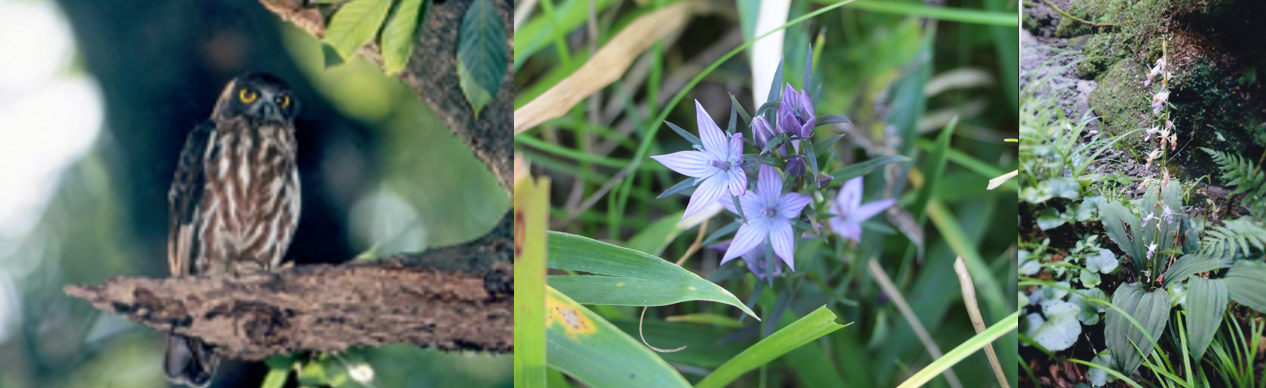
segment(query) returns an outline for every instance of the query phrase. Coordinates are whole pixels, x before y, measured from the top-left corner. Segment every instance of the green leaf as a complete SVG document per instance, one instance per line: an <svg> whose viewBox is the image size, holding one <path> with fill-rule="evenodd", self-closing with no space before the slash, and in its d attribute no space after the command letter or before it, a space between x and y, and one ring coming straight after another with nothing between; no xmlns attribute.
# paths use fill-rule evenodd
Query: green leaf
<svg viewBox="0 0 1266 388"><path fill-rule="evenodd" d="M1059 351L1067 349L1075 343L1081 333L1081 325L1078 319L1081 309L1077 304L1055 300L1042 303L1044 318L1042 314L1031 313L1026 316L1027 329L1025 334L1033 339L1040 345L1050 351Z"/></svg>
<svg viewBox="0 0 1266 388"><path fill-rule="evenodd" d="M1101 278L1097 272L1085 270L1081 270L1079 275L1079 279L1084 286L1088 288L1097 287L1101 282Z"/></svg>
<svg viewBox="0 0 1266 388"><path fill-rule="evenodd" d="M1185 305L1186 312L1185 316L1190 351L1198 362L1204 354L1221 324L1222 318L1228 303L1228 293L1225 285L1218 279L1207 279L1197 276L1192 276L1187 281L1187 301Z"/></svg>
<svg viewBox="0 0 1266 388"><path fill-rule="evenodd" d="M955 115L937 138L936 146L927 159L929 164L924 172L924 183L917 196L914 204L909 209L912 216L922 224L926 217L926 207L937 187L944 172L946 161L946 152L950 147L950 141L959 119Z"/></svg>
<svg viewBox="0 0 1266 388"><path fill-rule="evenodd" d="M264 381L261 386L261 388L282 388L288 380L289 373L289 369L270 369L266 375Z"/></svg>
<svg viewBox="0 0 1266 388"><path fill-rule="evenodd" d="M584 304L595 304L641 306L661 306L693 300L704 300L724 303L740 308L744 312L759 319L752 311L727 290L681 267L657 257L638 251L601 242L581 236L550 231L548 242L549 268L587 272L595 275L550 275L547 282L550 286Z"/></svg>
<svg viewBox="0 0 1266 388"><path fill-rule="evenodd" d="M1104 302L1108 300L1105 293L1100 288L1092 288L1084 290L1078 290L1082 293L1070 293L1069 302L1078 305L1080 311L1076 318L1085 325L1094 325L1100 322L1100 318L1098 314L1106 311L1102 306L1087 298L1087 297L1097 299Z"/></svg>
<svg viewBox="0 0 1266 388"><path fill-rule="evenodd" d="M1113 272L1119 266L1119 261L1111 250L1107 249L1100 249L1096 252L1092 252L1089 256L1086 257L1086 268L1091 271L1097 271L1101 273L1106 274Z"/></svg>
<svg viewBox="0 0 1266 388"><path fill-rule="evenodd" d="M911 160L905 156L895 155L888 155L852 165L832 172L833 181L842 184L850 179L865 175L884 165L901 162L908 162Z"/></svg>
<svg viewBox="0 0 1266 388"><path fill-rule="evenodd" d="M1227 273L1223 280L1231 299L1260 312L1266 312L1266 263L1246 260L1241 260L1236 262Z"/></svg>
<svg viewBox="0 0 1266 388"><path fill-rule="evenodd" d="M332 47L345 60L350 59L357 49L373 39L378 33L392 5L392 0L353 0L346 3L334 14L326 31L324 41Z"/></svg>
<svg viewBox="0 0 1266 388"><path fill-rule="evenodd" d="M546 335L549 352L546 361L551 368L556 369L591 387L690 387L689 383L661 358L639 342L604 319L557 290L547 286L546 312ZM552 237L550 244L554 246Z"/></svg>
<svg viewBox="0 0 1266 388"><path fill-rule="evenodd" d="M520 318L514 324L514 343L515 349L513 360L515 386L530 388L544 387L546 379L546 350L545 321L547 242L550 182L545 179L538 181L526 179L516 184L514 189L513 208L516 220L522 220L516 227L516 252L514 268L515 276L518 280L514 306L515 316Z"/></svg>
<svg viewBox="0 0 1266 388"><path fill-rule="evenodd" d="M844 327L836 322L837 316L824 306L781 329L745 350L719 367L697 384L695 388L717 388L724 387L745 373L766 364L782 355L807 343Z"/></svg>
<svg viewBox="0 0 1266 388"><path fill-rule="evenodd" d="M505 44L507 37L504 22L493 6L490 0L475 0L467 11L460 31L457 58L457 70L461 87L472 107L475 117L489 103L493 100L500 88L507 69L508 49Z"/></svg>
<svg viewBox="0 0 1266 388"><path fill-rule="evenodd" d="M1038 214L1036 222L1040 229L1044 231L1056 228L1065 224L1073 220L1069 214L1063 212L1062 214L1052 207L1047 207Z"/></svg>
<svg viewBox="0 0 1266 388"><path fill-rule="evenodd" d="M381 35L381 40L380 44L382 52L385 70L388 75L394 75L405 67L411 55L414 46L417 28L423 19L421 14L425 0L400 0L393 10Z"/></svg>
<svg viewBox="0 0 1266 388"><path fill-rule="evenodd" d="M659 255L682 231L679 226L684 211L668 214L657 221L646 227L632 237L626 244L628 248L632 249L653 255ZM687 181L693 180L693 177Z"/></svg>
<svg viewBox="0 0 1266 388"><path fill-rule="evenodd" d="M1139 324L1137 326L1114 308L1106 313L1105 340L1107 346L1114 356L1118 370L1127 375L1132 374L1142 363L1144 359L1153 349L1154 341L1158 339L1168 320L1170 307L1168 294L1163 290L1145 292L1143 284L1135 282L1123 285L1117 288L1111 302ZM1146 333L1139 329L1145 329Z"/></svg>
<svg viewBox="0 0 1266 388"><path fill-rule="evenodd" d="M718 326L733 329L737 329L741 328L745 325L732 317L713 313L696 313L694 314L688 314L666 317L664 321L671 322L685 322Z"/></svg>
<svg viewBox="0 0 1266 388"><path fill-rule="evenodd" d="M901 384L897 388L908 388L919 387L940 375L945 371L999 338L1017 328L1019 315L1018 311L1000 320L993 325L962 343L915 374Z"/></svg>
<svg viewBox="0 0 1266 388"><path fill-rule="evenodd" d="M1190 275L1201 272L1206 272L1229 267L1235 262L1231 257L1221 258L1216 258L1197 253L1198 254L1188 254L1181 257L1163 273L1165 285L1175 282L1186 280Z"/></svg>

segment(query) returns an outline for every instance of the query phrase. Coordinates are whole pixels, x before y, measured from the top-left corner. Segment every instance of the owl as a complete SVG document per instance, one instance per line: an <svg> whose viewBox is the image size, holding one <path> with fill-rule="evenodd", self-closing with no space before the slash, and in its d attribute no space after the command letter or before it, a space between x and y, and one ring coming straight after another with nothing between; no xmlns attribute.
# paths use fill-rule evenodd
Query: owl
<svg viewBox="0 0 1266 388"><path fill-rule="evenodd" d="M199 274L234 274L267 271L279 266L295 232L300 212L300 185L296 166L297 146L294 121L300 107L286 84L275 76L263 73L248 73L232 80L221 92L210 119L196 126L186 139L169 193L169 220L168 261L172 276ZM219 360L213 349L201 341L170 333L166 341L164 371L170 382L204 388L211 380Z"/></svg>

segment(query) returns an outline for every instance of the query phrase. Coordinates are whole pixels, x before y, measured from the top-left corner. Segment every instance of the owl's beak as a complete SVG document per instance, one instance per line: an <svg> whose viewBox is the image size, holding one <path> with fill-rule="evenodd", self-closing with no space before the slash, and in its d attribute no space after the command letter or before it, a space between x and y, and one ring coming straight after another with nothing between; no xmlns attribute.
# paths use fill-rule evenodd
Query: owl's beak
<svg viewBox="0 0 1266 388"><path fill-rule="evenodd" d="M261 115L265 120L272 121L276 121L280 122L285 121L280 109L272 102L264 102L261 107Z"/></svg>

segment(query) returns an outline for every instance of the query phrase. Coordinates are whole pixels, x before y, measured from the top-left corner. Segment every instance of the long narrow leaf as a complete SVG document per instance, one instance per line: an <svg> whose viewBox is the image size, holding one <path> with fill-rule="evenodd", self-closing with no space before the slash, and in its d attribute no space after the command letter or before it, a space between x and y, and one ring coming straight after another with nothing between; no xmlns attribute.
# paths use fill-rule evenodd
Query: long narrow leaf
<svg viewBox="0 0 1266 388"><path fill-rule="evenodd" d="M639 342L604 319L552 287L547 287L546 315L547 343L549 352L546 360L549 366L562 372L591 387L690 387L689 383L661 358Z"/></svg>
<svg viewBox="0 0 1266 388"><path fill-rule="evenodd" d="M545 363L546 351L545 319L546 233L548 229L549 195L549 179L543 177L538 183L529 178L515 182L514 211L517 219L523 219L518 235L523 239L516 238L516 253L514 269L517 282L516 288L514 338L514 378L516 387L545 387Z"/></svg>
<svg viewBox="0 0 1266 388"><path fill-rule="evenodd" d="M845 327L836 323L837 316L824 306L772 334L736 356L718 368L697 384L695 388L717 388L724 387L743 374L769 362L788 352L820 337Z"/></svg>
<svg viewBox="0 0 1266 388"><path fill-rule="evenodd" d="M986 330L970 338L921 370L901 384L897 388L908 388L919 387L931 380L959 362L978 351L985 346L1000 337L1016 329L1018 325L1019 311L1001 320Z"/></svg>
<svg viewBox="0 0 1266 388"><path fill-rule="evenodd" d="M889 155L878 158L871 159L861 163L854 164L849 166L832 172L833 182L843 183L850 179L868 174L878 168L888 164L902 162L902 163L911 161L908 157L897 155Z"/></svg>
<svg viewBox="0 0 1266 388"><path fill-rule="evenodd" d="M705 300L728 304L739 308L753 317L758 317L732 294L723 288L663 259L638 251L601 242L581 236L558 232L549 232L549 268L587 272L595 275L557 275L549 277L547 284L583 304L595 304L641 306L661 306L693 300Z"/></svg>

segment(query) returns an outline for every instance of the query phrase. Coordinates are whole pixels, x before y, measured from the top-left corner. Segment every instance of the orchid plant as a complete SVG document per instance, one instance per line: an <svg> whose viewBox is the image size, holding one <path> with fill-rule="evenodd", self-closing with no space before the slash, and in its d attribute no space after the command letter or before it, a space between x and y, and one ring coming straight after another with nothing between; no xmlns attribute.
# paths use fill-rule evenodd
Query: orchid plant
<svg viewBox="0 0 1266 388"><path fill-rule="evenodd" d="M689 178L664 192L661 198L693 189L683 219L697 214L717 202L736 217L736 222L717 234L735 232L731 240L708 247L723 253L722 264L742 258L756 278L771 284L784 268L796 271L795 252L799 241L805 237L826 239L831 232L844 240L861 241L862 223L895 204L896 199L886 199L862 204L863 185L861 176L853 176L832 195L834 177L818 168L828 164L834 155L834 143L844 135L837 135L814 144L815 127L850 121L845 117L833 115L815 116L812 76L812 48L809 48L801 89L781 81L781 71L775 77L770 98L752 117L731 97L730 121L725 132L714 122L700 102L696 101L698 136L671 123L665 123L692 144L694 149L651 157L668 168ZM747 141L738 125L740 116L744 125L751 129L751 141ZM750 145L755 152L744 153L745 145ZM829 228L818 220L826 220Z"/></svg>

